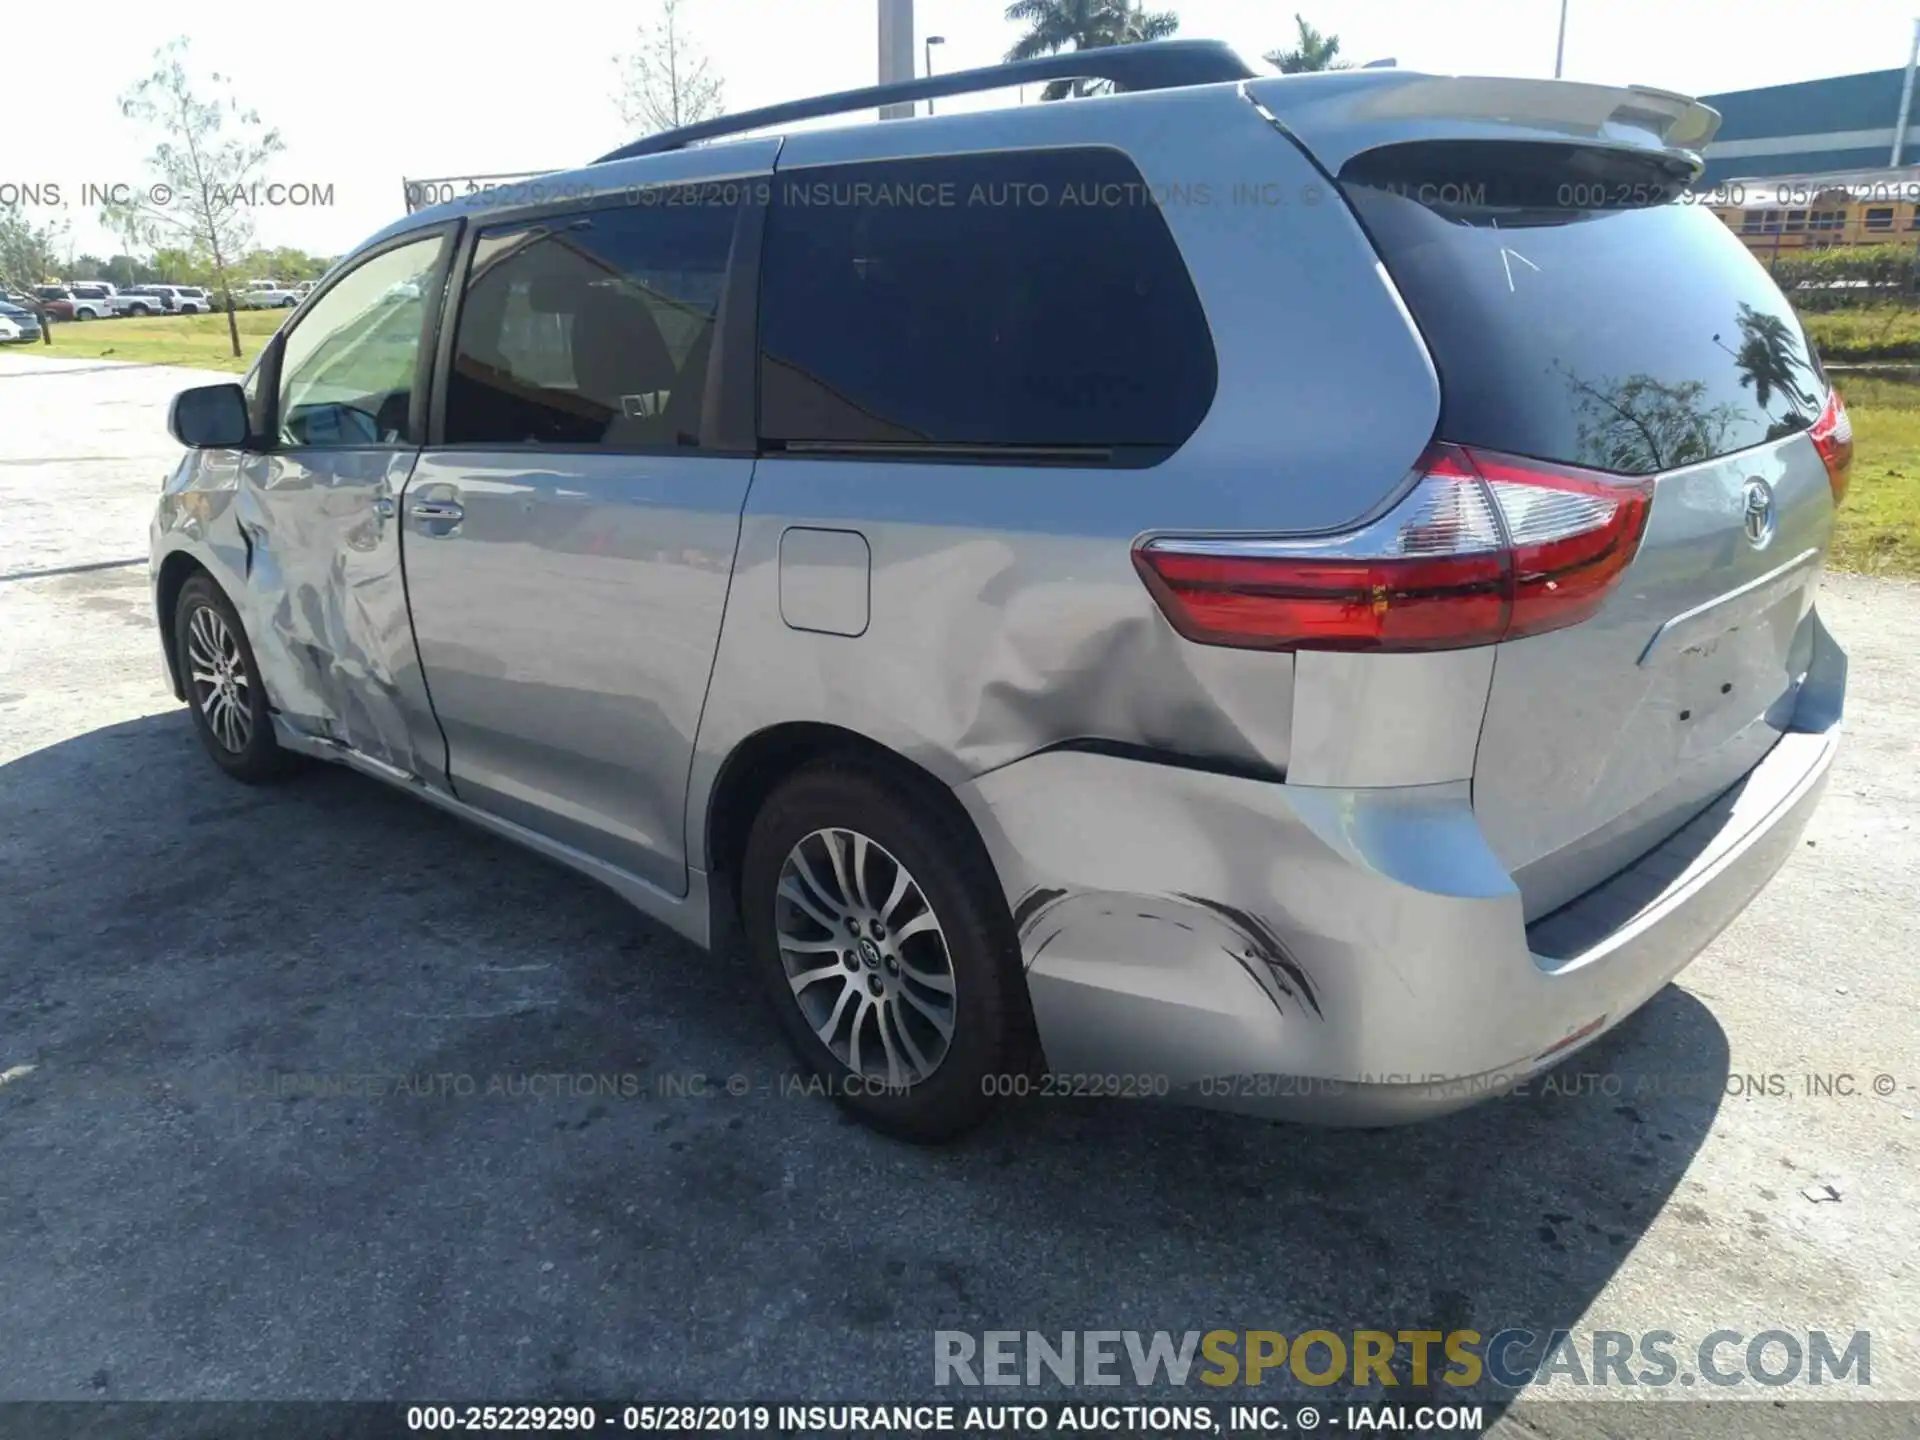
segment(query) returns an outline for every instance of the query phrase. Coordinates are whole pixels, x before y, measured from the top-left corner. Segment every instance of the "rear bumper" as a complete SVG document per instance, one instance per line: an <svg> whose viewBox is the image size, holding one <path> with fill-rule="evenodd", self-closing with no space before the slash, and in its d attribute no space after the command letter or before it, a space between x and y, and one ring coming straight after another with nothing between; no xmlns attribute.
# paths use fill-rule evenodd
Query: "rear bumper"
<svg viewBox="0 0 1920 1440"><path fill-rule="evenodd" d="M1046 752L980 778L960 790L988 843L1016 914L1039 1034L1061 1089L1096 1094L1158 1094L1223 1108L1332 1124L1396 1123L1449 1112L1509 1089L1590 1044L1644 1004L1752 900L1792 851L1822 792L1838 745L1846 658L1822 631L1793 725L1759 765L1679 833L1585 896L1527 927L1520 894L1475 823L1468 785L1339 790L1255 781L1080 752Z"/></svg>

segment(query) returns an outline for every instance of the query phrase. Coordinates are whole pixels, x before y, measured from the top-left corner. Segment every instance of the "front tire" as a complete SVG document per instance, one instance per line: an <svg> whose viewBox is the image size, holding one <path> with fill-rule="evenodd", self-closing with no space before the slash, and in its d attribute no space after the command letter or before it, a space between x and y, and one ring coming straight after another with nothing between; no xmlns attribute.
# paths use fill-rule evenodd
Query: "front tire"
<svg viewBox="0 0 1920 1440"><path fill-rule="evenodd" d="M741 872L742 918L754 967L793 1050L839 1104L878 1131L918 1143L947 1142L982 1123L1019 1078L1031 1075L1037 1050L1016 937L1003 895L978 841L938 801L886 786L867 769L829 762L801 771L777 789L761 809L750 833Z"/></svg>
<svg viewBox="0 0 1920 1440"><path fill-rule="evenodd" d="M182 586L174 613L174 652L193 722L204 747L217 765L235 779L251 784L274 779L294 768L294 757L280 747L274 734L268 700L250 644L230 600L208 576L196 575Z"/></svg>

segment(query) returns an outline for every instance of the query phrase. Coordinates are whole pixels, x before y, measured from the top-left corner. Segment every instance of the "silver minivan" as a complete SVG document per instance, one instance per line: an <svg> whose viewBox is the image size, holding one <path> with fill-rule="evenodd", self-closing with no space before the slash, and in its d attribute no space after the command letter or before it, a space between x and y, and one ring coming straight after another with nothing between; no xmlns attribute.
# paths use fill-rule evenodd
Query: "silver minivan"
<svg viewBox="0 0 1920 1440"><path fill-rule="evenodd" d="M1813 602L1851 455L1851 430L1798 320L1759 264L1689 191L1718 116L1665 91L1374 70L1261 78L1221 46L1169 41L967 73L759 111L637 142L587 167L408 216L338 264L268 345L244 383L183 392L170 422L188 452L165 484L152 530L152 583L169 677L219 767L255 782L306 756L342 762L592 875L702 946L740 929L775 1015L824 1090L882 1130L927 1141L960 1133L1008 1095L1162 1097L1331 1123L1387 1123L1453 1110L1553 1066L1635 1012L1748 903L1794 847L1835 755L1846 667ZM1071 75L1111 81L1118 93L1051 104L767 135L769 124Z"/></svg>

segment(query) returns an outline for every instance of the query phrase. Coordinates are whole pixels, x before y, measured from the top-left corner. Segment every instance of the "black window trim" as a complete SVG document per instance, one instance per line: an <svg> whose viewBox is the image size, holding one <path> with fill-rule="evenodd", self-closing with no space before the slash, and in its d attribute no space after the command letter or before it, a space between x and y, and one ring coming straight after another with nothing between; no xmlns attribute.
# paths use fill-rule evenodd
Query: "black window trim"
<svg viewBox="0 0 1920 1440"><path fill-rule="evenodd" d="M1142 469L1160 465L1181 447L1129 445L1037 445L1022 443L911 441L873 442L797 440L787 441L762 440L760 453L763 457L927 465L984 465L1008 468L1071 468Z"/></svg>
<svg viewBox="0 0 1920 1440"><path fill-rule="evenodd" d="M1199 421L1177 445L1039 445L1023 442L995 442L775 440L760 435L757 389L751 417L757 455L764 458L915 465L982 465L1003 468L1038 468L1150 469L1161 465L1183 449L1206 424L1219 398L1220 352L1190 261L1169 225L1168 232L1204 326L1209 355L1215 369L1214 387ZM934 154L866 155L821 160L780 170L777 160L773 179L806 175L810 171L927 160L973 159L1068 151L1108 151L1124 160L1144 184L1148 183L1138 160L1127 148L1109 141L1089 140L1049 145L1009 145ZM754 383L757 388L760 357L757 342L753 352Z"/></svg>
<svg viewBox="0 0 1920 1440"><path fill-rule="evenodd" d="M255 437L247 448L252 453L280 453L419 449L426 430L428 389L433 381L437 335L446 298L446 283L453 257L460 249L461 220L456 219L405 231L357 253L340 265L295 308L264 349L259 362L261 385L255 414L249 418ZM313 307L341 281L383 254L436 236L444 242L423 295L422 337L417 348L415 378L410 399L407 435L397 442L371 442L349 446L292 446L279 443L278 413L281 366L286 338L303 321Z"/></svg>
<svg viewBox="0 0 1920 1440"><path fill-rule="evenodd" d="M585 201L575 197L557 204L529 208L469 225L452 258L443 321L435 338L435 373L424 430L427 450L465 454L540 455L623 455L688 458L755 458L760 255L767 203L746 185L737 208L708 365L698 445L612 445L579 443L449 442L446 437L446 382L452 371L455 343L466 301L473 260L483 230L535 225L636 208L627 197L615 196ZM678 178L653 185L654 190L773 178L772 171Z"/></svg>

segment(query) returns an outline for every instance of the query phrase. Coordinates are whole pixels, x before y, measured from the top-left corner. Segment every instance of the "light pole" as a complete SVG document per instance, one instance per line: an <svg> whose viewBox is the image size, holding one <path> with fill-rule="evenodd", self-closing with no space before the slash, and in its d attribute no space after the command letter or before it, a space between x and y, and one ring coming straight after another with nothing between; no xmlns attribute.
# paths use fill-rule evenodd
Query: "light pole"
<svg viewBox="0 0 1920 1440"><path fill-rule="evenodd" d="M931 52L933 46L945 44L945 36L934 35L926 37L923 48L925 53L926 78L932 79L933 75ZM935 103L933 99L929 97L928 104L928 112L930 116L935 113L934 107Z"/></svg>
<svg viewBox="0 0 1920 1440"><path fill-rule="evenodd" d="M1564 52L1568 4L1568 0L1561 0L1559 27L1554 74L1555 79L1561 78Z"/></svg>
<svg viewBox="0 0 1920 1440"><path fill-rule="evenodd" d="M878 81L882 86L910 81L915 78L912 57L912 41L914 33L914 0L877 0L878 36ZM909 118L918 112L917 102L900 102L880 107L879 116L882 120Z"/></svg>

